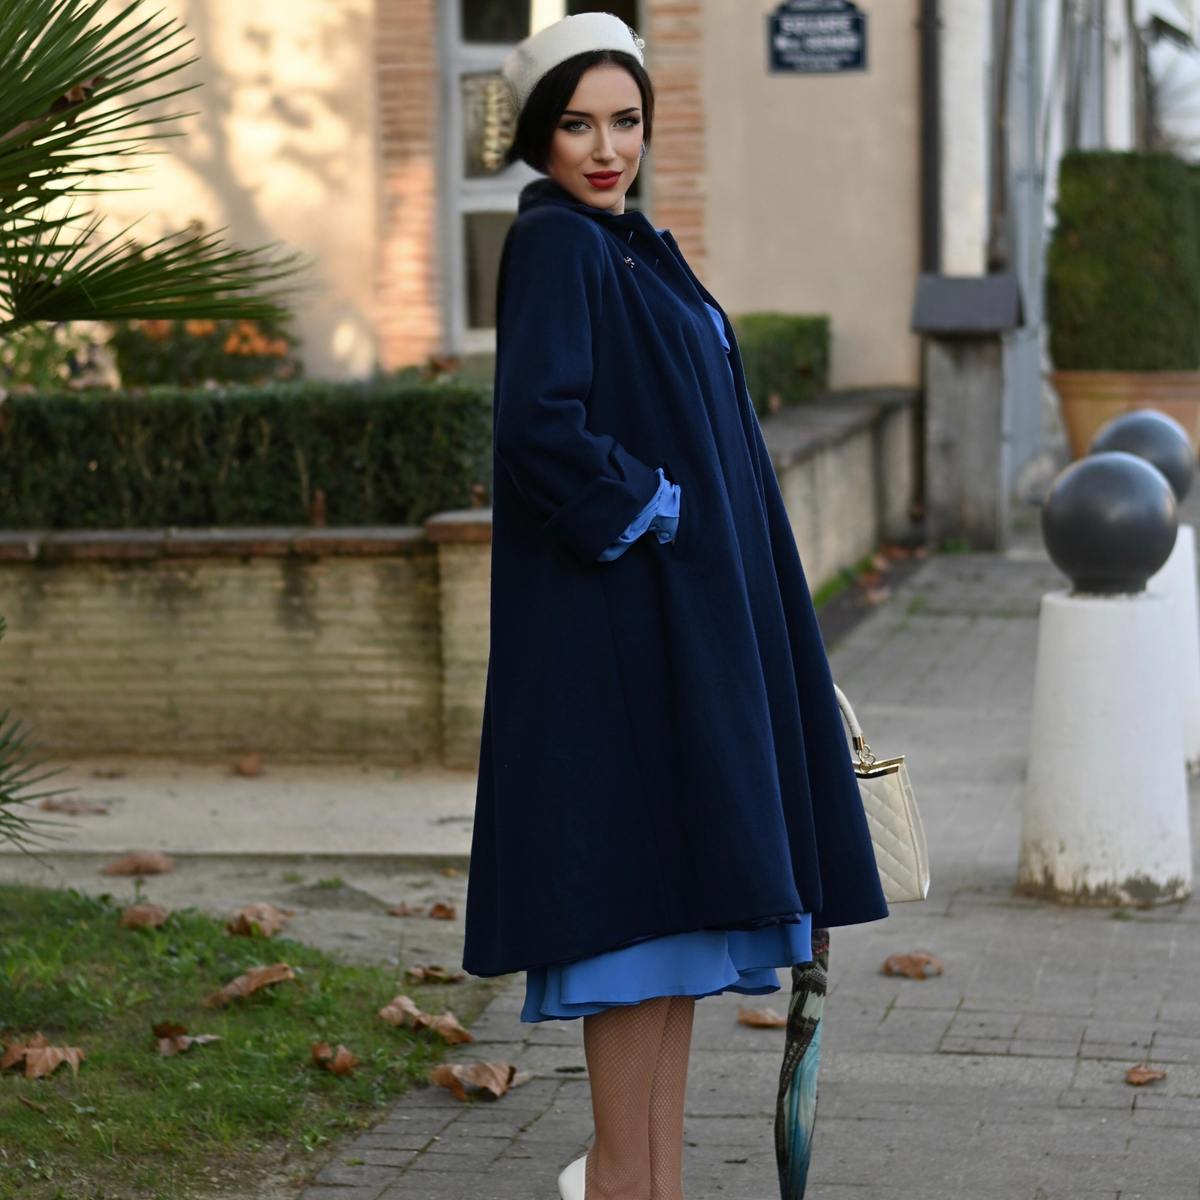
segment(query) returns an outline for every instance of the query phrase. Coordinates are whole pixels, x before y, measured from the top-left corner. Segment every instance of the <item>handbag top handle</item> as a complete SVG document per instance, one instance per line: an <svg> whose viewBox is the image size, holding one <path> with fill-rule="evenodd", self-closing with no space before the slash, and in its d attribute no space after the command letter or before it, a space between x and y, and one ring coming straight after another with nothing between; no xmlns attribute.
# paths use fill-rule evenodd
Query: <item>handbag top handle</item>
<svg viewBox="0 0 1200 1200"><path fill-rule="evenodd" d="M861 726L848 699L842 690L835 684L834 689L841 712L850 732L855 755L862 765L871 765L875 763L876 759L866 742Z"/></svg>

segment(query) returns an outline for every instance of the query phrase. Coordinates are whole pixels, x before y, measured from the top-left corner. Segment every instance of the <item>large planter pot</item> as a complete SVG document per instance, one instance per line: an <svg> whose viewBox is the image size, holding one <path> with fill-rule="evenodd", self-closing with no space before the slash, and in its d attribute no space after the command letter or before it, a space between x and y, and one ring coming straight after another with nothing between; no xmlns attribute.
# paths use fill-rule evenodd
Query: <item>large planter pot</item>
<svg viewBox="0 0 1200 1200"><path fill-rule="evenodd" d="M1059 395L1072 458L1084 457L1095 434L1110 420L1133 409L1150 408L1176 419L1187 432L1194 451L1200 449L1200 372L1057 371L1051 375L1052 382Z"/></svg>

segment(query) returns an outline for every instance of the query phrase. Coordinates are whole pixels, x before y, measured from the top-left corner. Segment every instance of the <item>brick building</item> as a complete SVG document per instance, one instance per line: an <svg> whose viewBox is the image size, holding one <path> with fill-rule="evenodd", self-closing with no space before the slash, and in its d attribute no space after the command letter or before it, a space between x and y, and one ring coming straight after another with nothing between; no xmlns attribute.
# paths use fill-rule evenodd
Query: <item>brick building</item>
<svg viewBox="0 0 1200 1200"><path fill-rule="evenodd" d="M246 245L277 241L303 250L311 265L295 302L306 368L313 377L344 377L421 362L433 353L470 354L491 349L496 261L522 185L535 175L522 164L494 170L477 153L490 84L515 41L564 14L597 7L616 12L641 33L659 98L655 135L633 198L657 225L671 228L694 266L730 311L829 313L833 323L833 374L835 385L914 383L918 373L917 345L906 324L918 259L918 0L862 0L870 26L869 69L825 76L773 74L767 70L767 20L779 0L267 0L164 0L168 11L184 20L198 61L191 70L204 87L188 99L187 137L172 139L142 177L146 189L105 196L103 208L122 223L140 219L143 236L198 220Z"/></svg>

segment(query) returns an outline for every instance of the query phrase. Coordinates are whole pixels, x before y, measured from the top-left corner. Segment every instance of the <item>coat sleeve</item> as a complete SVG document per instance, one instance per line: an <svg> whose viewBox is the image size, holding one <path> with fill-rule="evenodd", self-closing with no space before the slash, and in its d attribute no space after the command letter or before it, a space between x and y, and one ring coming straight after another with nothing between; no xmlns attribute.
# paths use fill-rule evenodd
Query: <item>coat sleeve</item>
<svg viewBox="0 0 1200 1200"><path fill-rule="evenodd" d="M609 261L602 234L589 219L563 210L542 209L516 221L505 249L499 297L495 443L497 458L525 500L547 517L546 530L560 538L587 562L596 562L654 497L659 485L658 473L637 459L605 432L589 428L588 400L593 376L593 330L602 317L602 283Z"/></svg>

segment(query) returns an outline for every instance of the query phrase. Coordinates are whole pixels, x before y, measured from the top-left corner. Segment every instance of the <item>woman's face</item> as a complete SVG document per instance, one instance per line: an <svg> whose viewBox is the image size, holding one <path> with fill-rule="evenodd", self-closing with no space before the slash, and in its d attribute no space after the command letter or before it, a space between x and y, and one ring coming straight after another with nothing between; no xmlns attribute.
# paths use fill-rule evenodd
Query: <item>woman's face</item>
<svg viewBox="0 0 1200 1200"><path fill-rule="evenodd" d="M602 64L585 71L553 135L546 171L563 188L586 205L623 214L625 196L638 171L642 144L642 101L637 83L625 69L613 64Z"/></svg>

